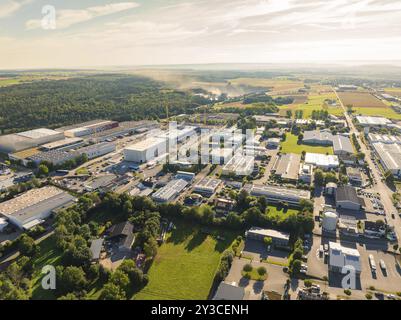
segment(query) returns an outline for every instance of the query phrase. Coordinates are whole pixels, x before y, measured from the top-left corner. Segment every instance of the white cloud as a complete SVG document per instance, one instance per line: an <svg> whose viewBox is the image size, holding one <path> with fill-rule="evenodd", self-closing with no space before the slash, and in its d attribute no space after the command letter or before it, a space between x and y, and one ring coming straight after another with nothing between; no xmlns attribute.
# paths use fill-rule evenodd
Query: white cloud
<svg viewBox="0 0 401 320"><path fill-rule="evenodd" d="M2 0L2 3L0 3L0 18L6 17L10 16L16 12L27 3L31 2L31 0L19 1L21 0Z"/></svg>
<svg viewBox="0 0 401 320"><path fill-rule="evenodd" d="M57 10L56 23L58 29L64 29L69 27L75 24L84 22L89 21L95 18L112 14L124 11L135 8L139 6L139 4L134 2L120 2L122 3L105 4L107 5L90 7L85 9L78 9L76 10L66 9L58 11ZM39 28L41 25L41 20L35 19L26 22L26 28L29 30Z"/></svg>

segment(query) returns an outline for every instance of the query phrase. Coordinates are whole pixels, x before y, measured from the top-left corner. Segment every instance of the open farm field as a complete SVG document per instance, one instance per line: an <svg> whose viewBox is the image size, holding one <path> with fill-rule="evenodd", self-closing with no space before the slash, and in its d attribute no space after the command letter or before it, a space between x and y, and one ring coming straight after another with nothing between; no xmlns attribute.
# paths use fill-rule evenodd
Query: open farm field
<svg viewBox="0 0 401 320"><path fill-rule="evenodd" d="M338 92L338 94L344 105L344 106L351 105L356 108L387 108L387 106L380 100L371 94L370 93L360 92Z"/></svg>

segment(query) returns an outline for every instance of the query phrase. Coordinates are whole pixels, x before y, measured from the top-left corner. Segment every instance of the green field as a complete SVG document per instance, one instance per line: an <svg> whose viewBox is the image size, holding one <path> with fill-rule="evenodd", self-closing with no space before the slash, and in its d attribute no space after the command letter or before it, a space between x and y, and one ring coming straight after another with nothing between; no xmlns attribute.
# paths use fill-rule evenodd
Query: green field
<svg viewBox="0 0 401 320"><path fill-rule="evenodd" d="M294 114L296 110L303 110L303 119L311 118L312 112L315 110L327 110L331 114L337 116L341 116L344 112L339 103L339 101L337 106L329 106L325 104L325 100L329 99L338 101L334 93L324 93L326 94L308 95L308 101L302 104L297 104L282 106L280 108L281 114L285 114L287 110L292 110L293 114Z"/></svg>
<svg viewBox="0 0 401 320"><path fill-rule="evenodd" d="M354 107L353 109L355 115L360 115L358 114L369 116L380 116L385 117L390 119L401 120L401 114L396 112L391 108L390 107L386 108L371 108L357 107L359 108Z"/></svg>
<svg viewBox="0 0 401 320"><path fill-rule="evenodd" d="M236 235L228 232L220 231L216 231L216 235L224 236L225 240L217 240L216 237L203 233L200 228L194 227L187 224L180 224L168 237L165 243L159 248L158 253L149 271L149 283L143 290L134 296L134 299L139 300L161 299L165 300L176 299L207 299L220 259L222 252L230 246Z"/></svg>
<svg viewBox="0 0 401 320"><path fill-rule="evenodd" d="M331 146L327 147L321 146L314 146L302 144L298 144L298 137L290 133L287 133L285 142L281 142L281 152L284 153L289 153L302 154L302 150L303 151L311 153L318 153L325 154L327 153L331 155L333 154L333 149Z"/></svg>

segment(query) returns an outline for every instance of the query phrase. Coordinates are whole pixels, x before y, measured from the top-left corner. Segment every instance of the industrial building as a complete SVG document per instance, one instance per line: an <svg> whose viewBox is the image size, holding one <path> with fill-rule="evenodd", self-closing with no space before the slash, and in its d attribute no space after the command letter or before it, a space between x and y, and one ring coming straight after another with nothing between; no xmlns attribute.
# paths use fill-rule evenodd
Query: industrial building
<svg viewBox="0 0 401 320"><path fill-rule="evenodd" d="M305 156L305 162L306 164L310 164L316 167L326 170L334 169L338 168L339 164L339 160L337 156L335 155L328 155L313 153L306 153Z"/></svg>
<svg viewBox="0 0 401 320"><path fill-rule="evenodd" d="M160 131L159 134L156 134L155 137L164 139L169 142L167 143L173 144L177 144L183 142L196 134L197 127L190 126L186 126L182 128L173 129L166 132Z"/></svg>
<svg viewBox="0 0 401 320"><path fill-rule="evenodd" d="M332 139L333 149L335 155L345 155L350 154L350 155L354 154L354 149L350 140L349 137L342 135L334 135Z"/></svg>
<svg viewBox="0 0 401 320"><path fill-rule="evenodd" d="M176 179L171 181L165 186L156 191L152 196L153 199L158 202L168 202L174 200L185 188L188 184L188 182L182 179Z"/></svg>
<svg viewBox="0 0 401 320"><path fill-rule="evenodd" d="M307 144L318 145L324 145L328 146L333 144L332 139L333 141L333 136L329 130L314 130L312 131L305 131L303 135L303 143Z"/></svg>
<svg viewBox="0 0 401 320"><path fill-rule="evenodd" d="M273 245L277 247L286 248L289 246L290 235L287 233L281 232L276 230L259 228L260 227L253 227L248 230L245 233L246 238L249 239L255 240L262 241L267 237L271 238L272 240Z"/></svg>
<svg viewBox="0 0 401 320"><path fill-rule="evenodd" d="M221 180L217 179L209 178L206 177L199 181L194 187L194 192L195 192L202 195L208 196L212 196L217 190L221 183Z"/></svg>
<svg viewBox="0 0 401 320"><path fill-rule="evenodd" d="M329 242L329 270L338 273L342 273L344 267L350 267L354 268L355 272L359 275L361 271L360 252L356 249L345 247L338 243L334 242Z"/></svg>
<svg viewBox="0 0 401 320"><path fill-rule="evenodd" d="M41 152L27 158L24 162L33 162L37 165L38 165L43 162L46 162L51 163L56 166L64 163L68 161L72 160L76 158L80 155L78 152L74 151L70 152L57 150L53 150L45 152Z"/></svg>
<svg viewBox="0 0 401 320"><path fill-rule="evenodd" d="M301 160L301 156L297 154L293 154L291 153L289 154L282 154L278 160L275 164L272 171L273 171L275 176L279 177L280 179L292 181L297 181L298 179L299 168Z"/></svg>
<svg viewBox="0 0 401 320"><path fill-rule="evenodd" d="M386 135L379 134L369 133L367 137L370 143L374 143L393 144L393 143L400 144L401 146L401 138L400 136Z"/></svg>
<svg viewBox="0 0 401 320"><path fill-rule="evenodd" d="M306 183L310 184L312 182L312 178L313 174L314 166L310 164L307 164L301 163L299 168L298 179L303 182Z"/></svg>
<svg viewBox="0 0 401 320"><path fill-rule="evenodd" d="M65 137L79 137L86 136L118 127L119 123L115 121L103 120L95 120L88 122L79 124L67 127L59 128L57 130L64 133Z"/></svg>
<svg viewBox="0 0 401 320"><path fill-rule="evenodd" d="M210 161L212 164L216 164L223 165L229 162L229 161L233 156L234 150L231 148L213 148L210 153Z"/></svg>
<svg viewBox="0 0 401 320"><path fill-rule="evenodd" d="M40 148L41 150L46 151L58 150L68 148L73 148L81 146L83 143L83 139L81 138L67 138L62 140L61 140L42 145Z"/></svg>
<svg viewBox="0 0 401 320"><path fill-rule="evenodd" d="M363 116L356 116L357 123L362 126L365 127L385 127L393 123L389 120L389 119L381 117Z"/></svg>
<svg viewBox="0 0 401 320"><path fill-rule="evenodd" d="M84 147L77 150L77 151L80 155L85 154L88 158L89 159L94 159L94 158L102 156L112 152L116 151L116 145L113 143L103 142L101 143L95 144Z"/></svg>
<svg viewBox="0 0 401 320"><path fill-rule="evenodd" d="M338 209L357 210L361 210L365 205L364 200L358 196L355 188L351 186L345 185L343 186L338 186L335 192L335 196L336 206Z"/></svg>
<svg viewBox="0 0 401 320"><path fill-rule="evenodd" d="M363 182L363 179L361 171L357 168L351 167L347 167L346 169L346 173L350 183L353 185L357 186L361 186Z"/></svg>
<svg viewBox="0 0 401 320"><path fill-rule="evenodd" d="M356 237L359 235L358 228L358 222L354 216L342 215L341 215L339 219L338 226L339 232L344 235Z"/></svg>
<svg viewBox="0 0 401 320"><path fill-rule="evenodd" d="M163 138L150 137L146 139L129 146L124 149L124 154L125 160L138 163L145 163L165 154L166 154L167 150L166 140L167 139Z"/></svg>
<svg viewBox="0 0 401 320"><path fill-rule="evenodd" d="M8 219L8 221L17 226L18 228L27 230L41 223L50 216L53 211L59 208L73 204L76 200L76 198L62 190L52 186L47 186L42 188L30 190L10 200L4 202L0 204L0 215Z"/></svg>
<svg viewBox="0 0 401 320"><path fill-rule="evenodd" d="M272 148L277 148L280 144L281 140L278 138L269 138L267 141L267 147Z"/></svg>
<svg viewBox="0 0 401 320"><path fill-rule="evenodd" d="M297 189L293 189L282 187L267 185L251 185L250 188L250 194L253 196L262 196L266 197L268 201L277 203L280 202L284 202L293 205L299 205L300 200L304 199L305 200L309 200L311 195L309 191Z"/></svg>
<svg viewBox="0 0 401 320"><path fill-rule="evenodd" d="M252 156L244 156L241 152L237 152L228 162L223 168L222 170L222 174L225 175L246 176L251 175L254 169L254 157Z"/></svg>
<svg viewBox="0 0 401 320"><path fill-rule="evenodd" d="M373 143L372 146L374 151L376 155L379 159L385 171L390 171L394 176L401 177L401 145L395 143L391 144L383 143Z"/></svg>
<svg viewBox="0 0 401 320"><path fill-rule="evenodd" d="M23 132L1 136L0 137L0 152L11 153L40 146L40 145L64 139L64 133L44 128L39 129L31 130Z"/></svg>

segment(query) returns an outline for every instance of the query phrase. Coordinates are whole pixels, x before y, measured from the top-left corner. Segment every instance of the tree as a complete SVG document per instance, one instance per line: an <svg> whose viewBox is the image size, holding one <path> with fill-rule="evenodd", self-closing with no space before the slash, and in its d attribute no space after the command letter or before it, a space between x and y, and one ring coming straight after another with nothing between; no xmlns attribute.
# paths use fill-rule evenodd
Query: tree
<svg viewBox="0 0 401 320"><path fill-rule="evenodd" d="M322 170L318 169L315 170L314 178L315 184L319 186L322 186L324 182L325 176Z"/></svg>
<svg viewBox="0 0 401 320"><path fill-rule="evenodd" d="M271 237L264 237L263 242L264 240L264 244L268 247L272 245L273 241Z"/></svg>
<svg viewBox="0 0 401 320"><path fill-rule="evenodd" d="M264 276L267 272L266 268L262 266L261 266L257 268L257 272L260 276Z"/></svg>
<svg viewBox="0 0 401 320"><path fill-rule="evenodd" d="M292 273L294 274L298 274L301 270L302 265L302 261L297 259L293 261L292 266Z"/></svg>
<svg viewBox="0 0 401 320"><path fill-rule="evenodd" d="M305 287L309 288L312 287L312 283L313 284L311 280L307 279L303 281L305 282L304 283Z"/></svg>
<svg viewBox="0 0 401 320"><path fill-rule="evenodd" d="M38 245L36 244L35 243L34 239L25 234L24 234L19 238L18 245L18 249L22 255L23 255L31 257L37 254L38 253L40 249Z"/></svg>
<svg viewBox="0 0 401 320"><path fill-rule="evenodd" d="M156 256L158 247L157 241L153 238L149 238L144 244L144 246L143 248L144 252L147 257L152 257Z"/></svg>
<svg viewBox="0 0 401 320"><path fill-rule="evenodd" d="M45 164L41 164L40 166L39 164L38 171L38 175L41 176L47 176L49 173L49 169Z"/></svg>
<svg viewBox="0 0 401 320"><path fill-rule="evenodd" d="M100 300L122 300L126 299L126 294L123 289L122 289L118 286L112 283L107 283L103 288L103 289L99 297Z"/></svg>
<svg viewBox="0 0 401 320"><path fill-rule="evenodd" d="M302 258L303 254L303 250L298 248L296 248L293 253L293 259L298 260L300 260Z"/></svg>
<svg viewBox="0 0 401 320"><path fill-rule="evenodd" d="M72 292L76 292L85 289L86 285L87 285L87 281L85 273L81 267L69 266L64 269L62 267L57 268L57 277L58 275L57 284L57 289L60 293L64 294Z"/></svg>
<svg viewBox="0 0 401 320"><path fill-rule="evenodd" d="M125 291L127 289L130 282L129 278L127 274L121 270L117 269L111 276L110 279L110 283L111 283L117 286Z"/></svg>
<svg viewBox="0 0 401 320"><path fill-rule="evenodd" d="M251 272L253 269L252 265L248 263L249 264L246 264L244 265L243 270L245 272Z"/></svg>

